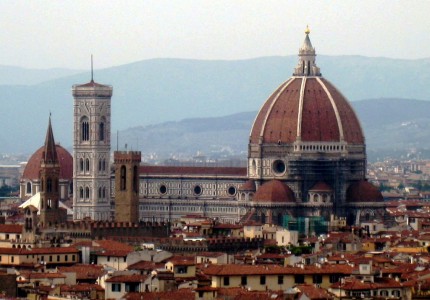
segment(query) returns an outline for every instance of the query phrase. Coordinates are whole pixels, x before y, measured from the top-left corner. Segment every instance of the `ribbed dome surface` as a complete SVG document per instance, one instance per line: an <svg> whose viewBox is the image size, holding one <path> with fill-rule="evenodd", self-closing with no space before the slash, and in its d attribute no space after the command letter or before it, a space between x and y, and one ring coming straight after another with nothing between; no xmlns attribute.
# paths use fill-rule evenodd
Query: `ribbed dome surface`
<svg viewBox="0 0 430 300"><path fill-rule="evenodd" d="M65 149L61 146L57 144L56 149L58 160L60 164L60 179L72 180L73 176L73 159L70 153ZM33 180L38 179L40 175L41 163L42 158L45 147L42 146L31 156L24 170L23 174L22 179L26 179Z"/></svg>
<svg viewBox="0 0 430 300"><path fill-rule="evenodd" d="M280 203L291 202L295 202L294 192L285 184L278 180L271 180L271 181L264 183L257 191L253 199L253 200L257 202Z"/></svg>
<svg viewBox="0 0 430 300"><path fill-rule="evenodd" d="M383 197L379 189L367 181L362 180L351 184L348 189L346 194L346 198L347 202L383 202Z"/></svg>
<svg viewBox="0 0 430 300"><path fill-rule="evenodd" d="M339 91L329 82L321 77L312 77L300 76L291 78L285 82L269 97L260 110L254 122L251 132L250 143L292 143L299 139L304 142L340 142L344 141L351 144L364 144L364 136L358 119L352 107Z"/></svg>

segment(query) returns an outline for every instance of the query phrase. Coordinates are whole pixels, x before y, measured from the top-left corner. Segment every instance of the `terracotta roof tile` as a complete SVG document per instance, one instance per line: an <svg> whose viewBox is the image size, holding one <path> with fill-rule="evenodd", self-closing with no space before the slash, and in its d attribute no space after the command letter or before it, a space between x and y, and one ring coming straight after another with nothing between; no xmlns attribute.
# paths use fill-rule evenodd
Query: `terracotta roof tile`
<svg viewBox="0 0 430 300"><path fill-rule="evenodd" d="M12 233L21 234L22 232L23 227L22 225L14 224L0 224L0 233Z"/></svg>
<svg viewBox="0 0 430 300"><path fill-rule="evenodd" d="M139 170L141 175L172 175L176 176L187 175L194 175L225 176L241 176L245 177L247 174L247 168L237 167L204 167L182 166L154 166L142 165Z"/></svg>

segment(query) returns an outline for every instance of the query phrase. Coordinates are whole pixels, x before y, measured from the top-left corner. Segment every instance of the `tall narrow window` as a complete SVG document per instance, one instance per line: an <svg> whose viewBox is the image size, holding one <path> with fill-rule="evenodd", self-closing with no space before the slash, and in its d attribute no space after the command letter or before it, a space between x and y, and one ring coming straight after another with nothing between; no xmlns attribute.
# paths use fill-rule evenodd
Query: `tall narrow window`
<svg viewBox="0 0 430 300"><path fill-rule="evenodd" d="M98 198L101 199L102 197L102 187L99 187L98 192Z"/></svg>
<svg viewBox="0 0 430 300"><path fill-rule="evenodd" d="M84 191L82 187L80 187L79 192L80 199L83 199L84 197Z"/></svg>
<svg viewBox="0 0 430 300"><path fill-rule="evenodd" d="M86 187L85 190L85 198L88 199L90 198L90 191L89 187Z"/></svg>
<svg viewBox="0 0 430 300"><path fill-rule="evenodd" d="M134 166L133 175L133 188L135 193L137 193L139 189L139 182L138 167L136 166Z"/></svg>
<svg viewBox="0 0 430 300"><path fill-rule="evenodd" d="M84 141L89 141L89 121L87 117L83 117L81 121L81 140Z"/></svg>
<svg viewBox="0 0 430 300"><path fill-rule="evenodd" d="M105 199L106 197L106 189L107 188L103 187L102 194L102 198Z"/></svg>
<svg viewBox="0 0 430 300"><path fill-rule="evenodd" d="M88 172L89 172L90 168L90 162L88 158L87 157L85 164L85 171Z"/></svg>
<svg viewBox="0 0 430 300"><path fill-rule="evenodd" d="M126 188L126 168L125 166L121 166L120 173L120 190L125 190Z"/></svg>
<svg viewBox="0 0 430 300"><path fill-rule="evenodd" d="M31 182L27 182L26 188L26 192L27 194L31 194Z"/></svg>
<svg viewBox="0 0 430 300"><path fill-rule="evenodd" d="M84 170L84 162L82 158L80 160L80 171L83 172Z"/></svg>
<svg viewBox="0 0 430 300"><path fill-rule="evenodd" d="M100 141L104 141L105 137L105 129L104 122L100 122L102 123L99 123L99 139Z"/></svg>
<svg viewBox="0 0 430 300"><path fill-rule="evenodd" d="M47 184L46 188L48 193L52 192L52 179L50 178L47 179Z"/></svg>

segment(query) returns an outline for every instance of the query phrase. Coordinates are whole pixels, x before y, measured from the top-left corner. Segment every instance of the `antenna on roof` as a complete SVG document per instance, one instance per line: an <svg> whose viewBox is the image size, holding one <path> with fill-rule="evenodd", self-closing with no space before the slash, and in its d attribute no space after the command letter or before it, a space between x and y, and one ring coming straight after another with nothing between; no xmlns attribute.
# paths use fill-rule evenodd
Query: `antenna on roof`
<svg viewBox="0 0 430 300"><path fill-rule="evenodd" d="M91 53L91 82L95 82L93 80L93 56Z"/></svg>

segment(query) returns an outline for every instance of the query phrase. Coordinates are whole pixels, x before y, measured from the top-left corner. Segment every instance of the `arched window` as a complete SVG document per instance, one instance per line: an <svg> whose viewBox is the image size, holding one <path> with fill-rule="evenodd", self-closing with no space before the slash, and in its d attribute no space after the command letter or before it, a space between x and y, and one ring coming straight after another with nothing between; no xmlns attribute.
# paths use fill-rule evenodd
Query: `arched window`
<svg viewBox="0 0 430 300"><path fill-rule="evenodd" d="M88 172L90 171L90 162L88 158L87 158L85 162L85 171Z"/></svg>
<svg viewBox="0 0 430 300"><path fill-rule="evenodd" d="M26 187L26 192L27 194L31 194L31 190L32 190L31 186L31 182L27 182Z"/></svg>
<svg viewBox="0 0 430 300"><path fill-rule="evenodd" d="M85 198L88 199L90 198L90 191L89 187L86 187L85 190Z"/></svg>
<svg viewBox="0 0 430 300"><path fill-rule="evenodd" d="M328 195L327 194L323 194L322 199L322 200L324 203L328 201Z"/></svg>
<svg viewBox="0 0 430 300"><path fill-rule="evenodd" d="M123 164L123 166L121 166L120 173L120 190L125 190L126 188L126 168Z"/></svg>
<svg viewBox="0 0 430 300"><path fill-rule="evenodd" d="M98 170L101 171L102 171L102 161L100 158L98 165Z"/></svg>
<svg viewBox="0 0 430 300"><path fill-rule="evenodd" d="M99 187L98 192L98 198L101 199L102 197L102 187Z"/></svg>
<svg viewBox="0 0 430 300"><path fill-rule="evenodd" d="M107 188L103 187L103 191L101 192L103 192L102 197L104 200L106 197L106 189Z"/></svg>
<svg viewBox="0 0 430 300"><path fill-rule="evenodd" d="M105 137L105 126L103 121L99 123L99 141L104 141Z"/></svg>
<svg viewBox="0 0 430 300"><path fill-rule="evenodd" d="M87 117L83 117L81 120L81 140L84 141L89 141L89 121Z"/></svg>
<svg viewBox="0 0 430 300"><path fill-rule="evenodd" d="M80 199L83 199L84 197L84 192L83 187L80 187L79 192Z"/></svg>
<svg viewBox="0 0 430 300"><path fill-rule="evenodd" d="M106 161L107 160L103 159L102 166L102 170L105 171L106 169Z"/></svg>

